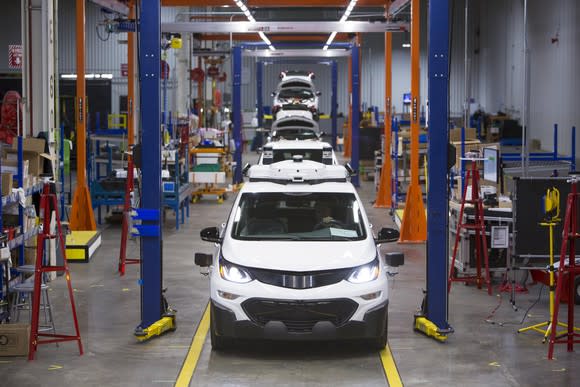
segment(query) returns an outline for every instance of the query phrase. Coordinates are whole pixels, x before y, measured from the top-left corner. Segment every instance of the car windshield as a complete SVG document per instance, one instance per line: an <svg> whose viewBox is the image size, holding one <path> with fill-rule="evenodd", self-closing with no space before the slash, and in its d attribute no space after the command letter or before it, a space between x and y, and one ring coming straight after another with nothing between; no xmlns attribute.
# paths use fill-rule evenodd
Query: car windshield
<svg viewBox="0 0 580 387"><path fill-rule="evenodd" d="M231 235L234 239L247 240L285 240L308 241L344 241L361 240L366 238L366 234L361 209L355 195L351 193L317 192L284 193L280 192L269 192L267 193L244 193L241 197L238 205L235 209L234 220Z"/></svg>
<svg viewBox="0 0 580 387"><path fill-rule="evenodd" d="M311 90L306 89L302 88L285 88L281 90L280 89L278 96L278 98L283 99L288 99L292 98L301 99L313 99L314 95Z"/></svg>

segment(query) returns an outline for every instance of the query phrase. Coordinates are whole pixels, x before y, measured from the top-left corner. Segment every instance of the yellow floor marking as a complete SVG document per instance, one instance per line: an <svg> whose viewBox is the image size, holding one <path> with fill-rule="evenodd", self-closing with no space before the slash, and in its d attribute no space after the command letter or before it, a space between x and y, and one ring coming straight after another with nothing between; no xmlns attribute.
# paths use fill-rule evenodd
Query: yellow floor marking
<svg viewBox="0 0 580 387"><path fill-rule="evenodd" d="M201 353L209 329L210 321L210 306L208 304L196 331L186 358L183 364L174 387L182 387L189 386L191 380Z"/></svg>
<svg viewBox="0 0 580 387"><path fill-rule="evenodd" d="M50 365L48 369L49 371L61 369L64 367L62 366L56 365L52 364L54 365Z"/></svg>
<svg viewBox="0 0 580 387"><path fill-rule="evenodd" d="M388 343L385 349L381 350L380 353L381 360L388 383L390 387L396 387L403 386L403 384L392 353Z"/></svg>
<svg viewBox="0 0 580 387"><path fill-rule="evenodd" d="M11 361L0 360L0 364L9 364L13 362Z"/></svg>
<svg viewBox="0 0 580 387"><path fill-rule="evenodd" d="M501 365L497 362L494 361L494 362L489 363L488 365L490 366L501 367Z"/></svg>

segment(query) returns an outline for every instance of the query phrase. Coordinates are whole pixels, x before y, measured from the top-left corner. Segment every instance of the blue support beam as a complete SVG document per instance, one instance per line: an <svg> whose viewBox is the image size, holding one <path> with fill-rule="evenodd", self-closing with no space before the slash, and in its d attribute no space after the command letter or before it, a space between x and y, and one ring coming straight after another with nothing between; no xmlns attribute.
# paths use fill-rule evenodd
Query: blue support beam
<svg viewBox="0 0 580 387"><path fill-rule="evenodd" d="M351 165L354 170L359 171L359 142L360 120L360 86L359 71L360 67L359 54L360 49L358 45L353 45L351 52L352 64L351 68L352 86L352 109L351 116L352 114L351 125ZM359 187L359 175L358 173L350 179L354 187Z"/></svg>
<svg viewBox="0 0 580 387"><path fill-rule="evenodd" d="M161 45L160 16L161 9L160 0L141 0L139 39L140 46L139 55L140 64L139 69L140 74L141 105L142 141L142 154L146 156L146 161L142 165L142 172L143 186L150 188L142 191L142 208L160 213L162 203L161 186L161 135L160 131L161 123L160 109L161 105L160 94L160 49ZM141 321L140 328L146 328L161 319L164 310L162 300L162 236L159 217L155 219L143 220L142 225L160 230L157 234L141 238Z"/></svg>
<svg viewBox="0 0 580 387"><path fill-rule="evenodd" d="M332 93L331 98L331 119L332 129L331 136L332 138L331 143L334 150L336 151L337 141L337 88L338 78L337 63L334 59L331 64Z"/></svg>
<svg viewBox="0 0 580 387"><path fill-rule="evenodd" d="M263 129L263 71L264 65L263 61L258 61L256 66L257 94L257 111L258 127Z"/></svg>
<svg viewBox="0 0 580 387"><path fill-rule="evenodd" d="M242 46L236 46L231 50L233 51L232 60L233 87L232 103L233 125L233 136L235 144L235 149L234 160L236 163L233 176L233 183L238 184L242 182L242 135L241 137L242 129L241 89L242 55Z"/></svg>
<svg viewBox="0 0 580 387"><path fill-rule="evenodd" d="M435 324L439 330L444 331L451 329L447 320L448 306L447 279L448 255L448 236L447 232L448 206L447 184L443 184L448 180L447 162L448 156L448 143L449 55L449 0L431 0L429 4L428 19L428 96L430 113L429 128L428 161L428 181L435 184L429 184L427 203L427 236L427 288L425 313L428 320Z"/></svg>

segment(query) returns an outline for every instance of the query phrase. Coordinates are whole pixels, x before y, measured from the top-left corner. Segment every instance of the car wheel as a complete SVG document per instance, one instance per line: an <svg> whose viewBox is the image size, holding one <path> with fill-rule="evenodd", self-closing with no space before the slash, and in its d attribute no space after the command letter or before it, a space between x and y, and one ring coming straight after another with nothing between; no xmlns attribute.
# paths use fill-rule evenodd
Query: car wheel
<svg viewBox="0 0 580 387"><path fill-rule="evenodd" d="M383 350L386 346L387 345L388 333L388 315L385 320L385 328L383 333L375 339L373 341L373 347L374 347L379 350Z"/></svg>
<svg viewBox="0 0 580 387"><path fill-rule="evenodd" d="M210 338L211 342L212 350L218 351L227 349L232 346L232 339L222 336L218 336L215 332L214 321L210 314Z"/></svg>
<svg viewBox="0 0 580 387"><path fill-rule="evenodd" d="M574 302L576 305L580 305L580 277L576 277L574 283L574 287L575 291L574 296Z"/></svg>

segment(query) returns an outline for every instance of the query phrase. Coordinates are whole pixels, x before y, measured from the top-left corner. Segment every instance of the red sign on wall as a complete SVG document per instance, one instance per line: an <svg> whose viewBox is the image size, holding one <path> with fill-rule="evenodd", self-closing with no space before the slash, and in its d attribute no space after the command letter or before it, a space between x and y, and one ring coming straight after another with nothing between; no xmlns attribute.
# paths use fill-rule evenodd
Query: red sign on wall
<svg viewBox="0 0 580 387"><path fill-rule="evenodd" d="M121 65L121 76L124 77L128 77L128 64L124 63L122 64Z"/></svg>
<svg viewBox="0 0 580 387"><path fill-rule="evenodd" d="M21 69L22 67L22 46L20 45L9 45L8 48L8 65L10 69Z"/></svg>

